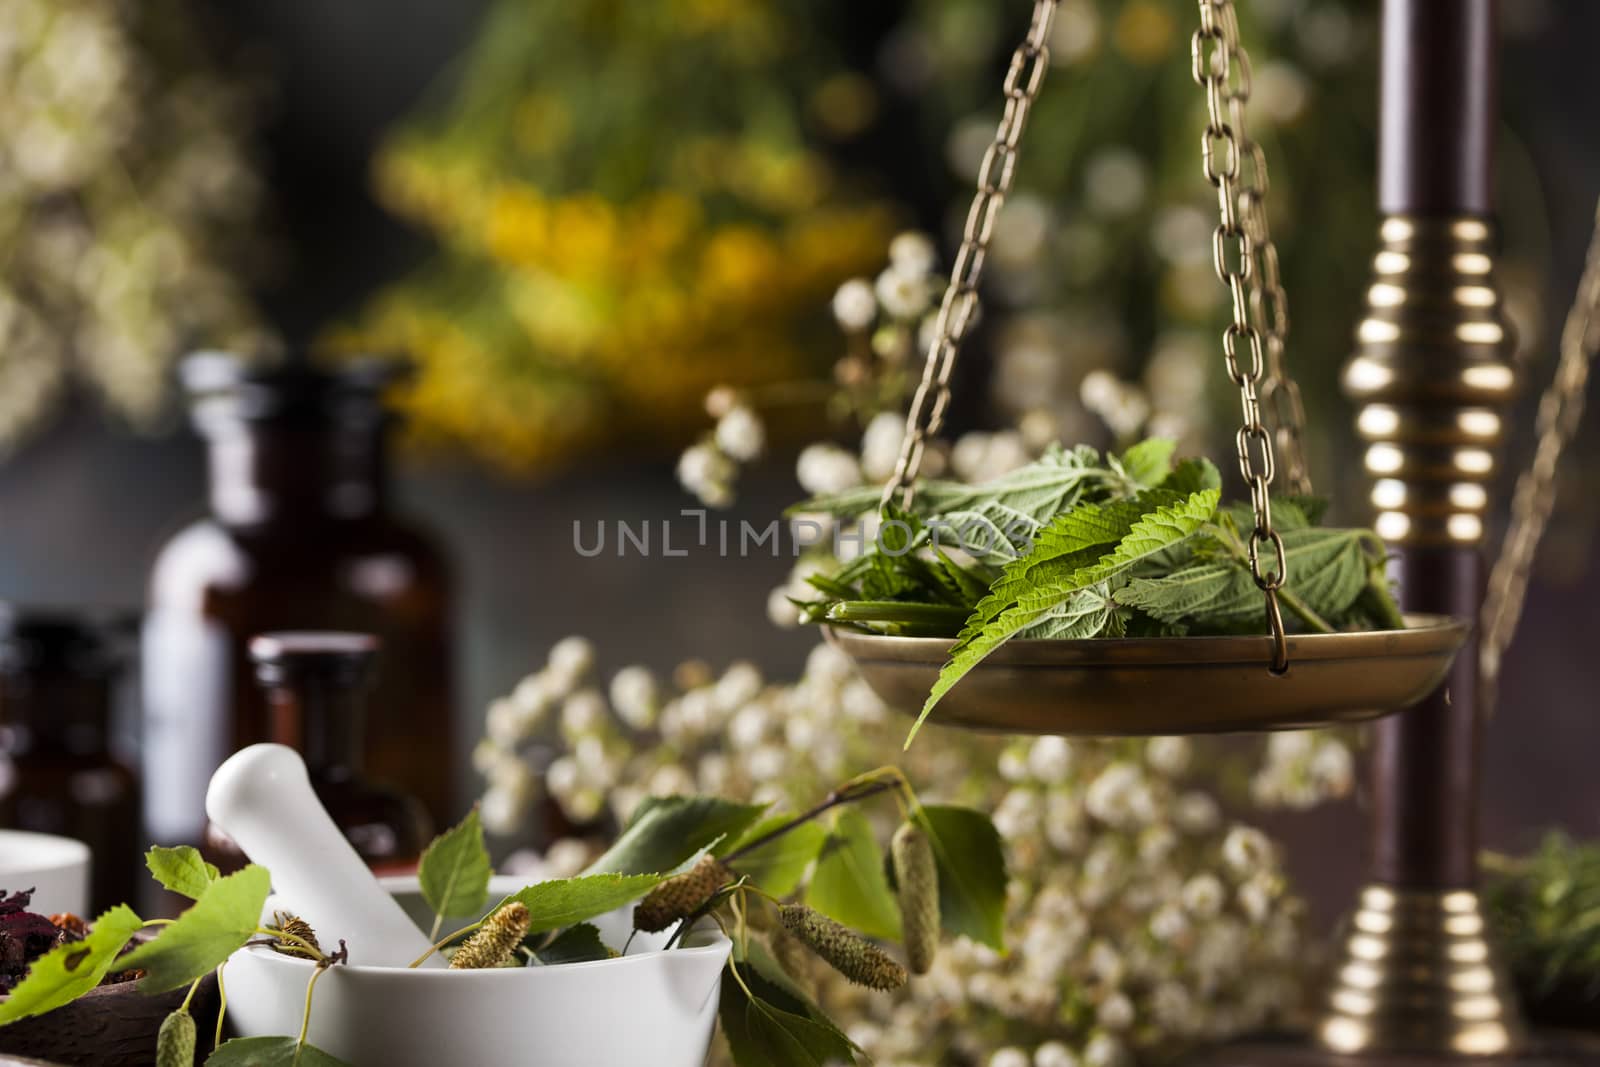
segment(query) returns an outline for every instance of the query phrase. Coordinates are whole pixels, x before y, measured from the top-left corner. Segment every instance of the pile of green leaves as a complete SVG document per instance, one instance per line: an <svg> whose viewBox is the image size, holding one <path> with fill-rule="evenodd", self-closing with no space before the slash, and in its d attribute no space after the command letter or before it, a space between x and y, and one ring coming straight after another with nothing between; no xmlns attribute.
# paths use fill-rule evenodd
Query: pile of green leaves
<svg viewBox="0 0 1600 1067"><path fill-rule="evenodd" d="M889 509L875 543L836 573L809 578L819 597L799 602L806 620L877 634L955 638L949 659L923 709L918 726L947 691L988 655L1013 638L1052 639L1254 633L1267 629L1265 601L1250 572L1247 543L1255 523L1248 504L1221 505L1219 472L1207 459L1174 460L1174 442L1150 438L1119 454L1055 447L1030 465L981 486L934 481L920 486L911 512ZM1284 541L1288 575L1278 597L1295 628L1313 632L1405 626L1384 576L1384 544L1371 530L1321 527L1325 504L1317 498L1285 497L1273 501L1273 522ZM824 513L852 520L876 504L876 490L866 489L802 502L791 513Z"/></svg>
<svg viewBox="0 0 1600 1067"><path fill-rule="evenodd" d="M1525 857L1486 856L1485 902L1508 964L1525 996L1535 1000L1563 993L1600 1003L1600 842L1576 842L1561 832L1547 834L1537 851Z"/></svg>

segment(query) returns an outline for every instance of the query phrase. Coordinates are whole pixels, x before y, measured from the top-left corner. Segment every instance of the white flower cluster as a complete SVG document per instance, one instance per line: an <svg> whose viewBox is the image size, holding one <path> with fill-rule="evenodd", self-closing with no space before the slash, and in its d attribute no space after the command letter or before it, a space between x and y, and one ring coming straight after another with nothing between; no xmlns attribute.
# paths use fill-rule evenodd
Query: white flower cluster
<svg viewBox="0 0 1600 1067"><path fill-rule="evenodd" d="M1347 742L1336 731L1303 731L1272 734L1267 742L1265 760L1251 780L1251 798L1262 807L1304 810L1349 795L1354 783L1354 758Z"/></svg>
<svg viewBox="0 0 1600 1067"><path fill-rule="evenodd" d="M914 351L928 344L934 301L943 282L934 274L937 253L931 240L920 233L902 233L890 243L888 267L874 280L855 278L842 283L831 302L835 320L846 336L848 352L835 366L837 392L830 400L829 409L845 408L866 427L860 456L831 442L815 444L803 450L797 460L796 477L808 494L833 493L890 477L898 454L903 418L878 409L901 401L904 373ZM718 508L732 505L739 467L760 457L766 445L765 427L757 412L756 398L721 385L708 394L706 406L716 426L681 455L677 471L679 484L705 504Z"/></svg>
<svg viewBox="0 0 1600 1067"><path fill-rule="evenodd" d="M706 410L716 421L713 430L685 451L678 461L677 476L682 487L708 506L722 508L731 505L734 499L733 486L741 463L751 463L761 456L766 446L765 424L748 400L737 391L725 386L713 390L706 398Z"/></svg>
<svg viewBox="0 0 1600 1067"><path fill-rule="evenodd" d="M545 770L544 787L572 820L585 823L605 808L622 820L644 796L706 791L799 809L849 775L897 760L928 799L965 803L990 811L1006 842L1013 879L1007 921L1007 957L959 937L942 952L933 970L896 997L863 993L820 968L810 975L825 1009L882 1065L1114 1065L1261 1024L1295 996L1299 904L1286 891L1276 849L1260 831L1231 822L1197 774L1194 744L1182 738L1074 743L1057 737L1010 743L933 726L907 754L899 751L907 720L891 714L833 647L817 645L797 683L775 685L749 664L735 663L718 676L698 662L683 665L671 684L641 667L624 668L603 689L592 675L589 644L571 638L557 647L547 666L490 709L490 731L477 760L490 780L484 816L530 803L536 787L505 766L542 722L556 726L561 753ZM547 869L568 869L587 853L579 843L565 840L546 852Z"/></svg>
<svg viewBox="0 0 1600 1067"><path fill-rule="evenodd" d="M6 253L0 268L0 444L13 443L47 414L73 374L85 381L120 414L138 422L155 419L164 404L169 361L194 342L259 349L245 292L215 258L218 246L249 223L259 186L240 154L237 132L243 128L240 94L194 65L202 47L167 8L96 0L63 5L49 0L7 0L0 8L0 207Z"/></svg>

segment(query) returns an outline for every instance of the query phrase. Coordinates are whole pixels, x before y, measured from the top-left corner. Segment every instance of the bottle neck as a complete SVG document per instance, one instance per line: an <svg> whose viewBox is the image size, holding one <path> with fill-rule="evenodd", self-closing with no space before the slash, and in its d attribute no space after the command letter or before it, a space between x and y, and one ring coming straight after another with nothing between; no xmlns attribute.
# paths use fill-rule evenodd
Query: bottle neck
<svg viewBox="0 0 1600 1067"><path fill-rule="evenodd" d="M0 742L10 755L51 752L87 757L109 752L108 730L111 711L111 688L108 680L99 678L0 675Z"/></svg>
<svg viewBox="0 0 1600 1067"><path fill-rule="evenodd" d="M268 690L267 699L273 716L273 740L300 751L312 776L355 776L361 772L365 691L320 680L307 680L293 687L277 686Z"/></svg>
<svg viewBox="0 0 1600 1067"><path fill-rule="evenodd" d="M208 426L210 503L214 515L227 526L252 527L322 520L335 521L358 520L380 514L387 506L388 476L386 457L386 430L383 420L375 418L345 425L278 426L233 419Z"/></svg>

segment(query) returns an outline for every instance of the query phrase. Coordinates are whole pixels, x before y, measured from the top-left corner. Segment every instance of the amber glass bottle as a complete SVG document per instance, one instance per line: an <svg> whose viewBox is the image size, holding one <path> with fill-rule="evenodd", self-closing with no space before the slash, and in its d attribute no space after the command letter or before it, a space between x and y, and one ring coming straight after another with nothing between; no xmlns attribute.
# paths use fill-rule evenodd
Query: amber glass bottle
<svg viewBox="0 0 1600 1067"><path fill-rule="evenodd" d="M260 635L250 642L250 655L270 712L272 741L297 749L304 756L312 787L335 822L368 866L379 872L394 873L412 870L432 836L431 821L420 803L403 792L363 775L363 735L368 731L366 704L379 671L379 641L370 634L326 632L286 632ZM243 862L231 840L210 827L205 839L207 854L224 870L234 869Z"/></svg>
<svg viewBox="0 0 1600 1067"><path fill-rule="evenodd" d="M418 797L440 825L451 813L451 580L444 557L429 534L390 511L385 447L391 422L381 398L398 373L395 363L360 362L334 375L295 364L272 370L247 369L228 356L193 356L183 367L197 425L208 442L210 514L182 530L163 547L153 567L143 641L144 745L147 831L157 842L198 841L204 825L203 798L212 771L233 750L269 738L268 706L253 676L245 642L267 631L332 629L378 634L387 660L373 696L383 713L365 738L366 768Z"/></svg>
<svg viewBox="0 0 1600 1067"><path fill-rule="evenodd" d="M91 915L115 903L132 899L141 869L139 842L139 788L135 772L113 752L110 739L116 683L124 661L113 620L62 612L18 611L0 606L0 797L0 826L69 836L87 843L91 850Z"/></svg>

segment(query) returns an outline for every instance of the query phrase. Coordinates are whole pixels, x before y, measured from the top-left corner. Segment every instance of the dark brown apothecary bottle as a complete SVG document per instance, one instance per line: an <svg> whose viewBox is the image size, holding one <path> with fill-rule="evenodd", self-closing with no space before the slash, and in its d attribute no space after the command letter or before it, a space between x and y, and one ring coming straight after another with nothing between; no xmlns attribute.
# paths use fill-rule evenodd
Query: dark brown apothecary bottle
<svg viewBox="0 0 1600 1067"><path fill-rule="evenodd" d="M136 772L112 751L111 729L131 618L123 623L85 613L19 610L0 605L0 826L61 835L81 840L91 848L90 915L134 897L140 871L139 788Z"/></svg>
<svg viewBox="0 0 1600 1067"><path fill-rule="evenodd" d="M370 634L325 632L261 634L249 643L250 656L269 709L272 741L297 749L305 759L311 785L331 817L367 865L380 872L395 873L412 870L432 836L431 821L420 803L405 793L363 776L363 737L369 728L365 708L379 670L379 641ZM224 870L235 869L244 862L232 840L209 827L205 842L207 854Z"/></svg>
<svg viewBox="0 0 1600 1067"><path fill-rule="evenodd" d="M383 643L386 663L372 698L383 714L366 735L364 751L367 772L418 797L441 826L453 809L451 616L452 582L444 555L427 532L390 512L386 439L394 421L383 406L383 392L402 374L401 364L375 360L349 364L335 374L296 364L270 369L250 368L230 356L207 354L189 358L182 369L196 424L208 443L210 514L180 531L161 550L152 569L143 639L144 745L147 833L158 842L198 841L204 826L203 798L210 774L230 752L270 737L267 703L255 680L245 645L251 636L269 631L336 630L377 634Z"/></svg>

